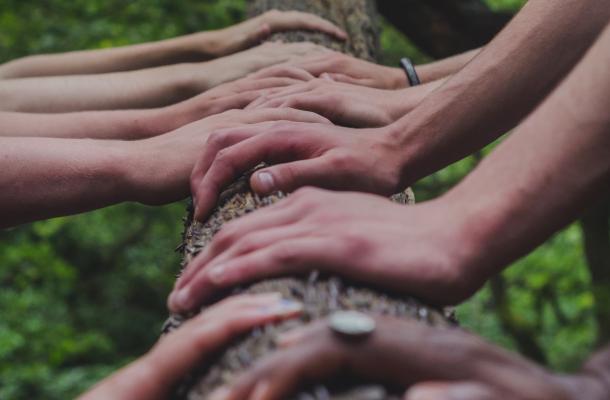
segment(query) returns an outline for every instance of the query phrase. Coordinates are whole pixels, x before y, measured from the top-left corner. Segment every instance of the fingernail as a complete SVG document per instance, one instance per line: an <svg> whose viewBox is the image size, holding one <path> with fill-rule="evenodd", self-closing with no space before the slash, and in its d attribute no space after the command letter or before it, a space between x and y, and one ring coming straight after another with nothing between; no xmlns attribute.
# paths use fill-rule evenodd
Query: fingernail
<svg viewBox="0 0 610 400"><path fill-rule="evenodd" d="M275 185L274 179L271 173L267 172L260 172L257 174L257 178L261 187L261 189L265 192L270 192L274 189Z"/></svg>
<svg viewBox="0 0 610 400"><path fill-rule="evenodd" d="M210 395L209 399L212 400L225 400L229 398L229 395L230 391L228 388L223 386L218 389L217 389Z"/></svg>
<svg viewBox="0 0 610 400"><path fill-rule="evenodd" d="M225 264L220 264L210 268L208 275L209 278L213 283L218 284L222 283L222 282L224 278L226 267L225 269Z"/></svg>
<svg viewBox="0 0 610 400"><path fill-rule="evenodd" d="M190 290L187 286L174 293L170 302L175 306L180 309L184 310L188 310L190 306Z"/></svg>
<svg viewBox="0 0 610 400"><path fill-rule="evenodd" d="M303 307L302 304L294 301L285 299L281 299L280 301L270 306L263 307L261 311L265 314L270 315L279 315L277 316L291 315L301 311Z"/></svg>

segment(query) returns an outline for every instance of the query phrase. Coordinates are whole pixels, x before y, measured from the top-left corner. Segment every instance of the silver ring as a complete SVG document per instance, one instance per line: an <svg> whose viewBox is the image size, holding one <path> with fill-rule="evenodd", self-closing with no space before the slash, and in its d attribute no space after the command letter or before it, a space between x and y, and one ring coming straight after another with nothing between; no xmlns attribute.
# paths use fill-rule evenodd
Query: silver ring
<svg viewBox="0 0 610 400"><path fill-rule="evenodd" d="M355 311L338 311L331 315L328 320L328 324L332 331L342 336L350 338L363 338L368 336L374 332L376 324L374 319L363 313Z"/></svg>

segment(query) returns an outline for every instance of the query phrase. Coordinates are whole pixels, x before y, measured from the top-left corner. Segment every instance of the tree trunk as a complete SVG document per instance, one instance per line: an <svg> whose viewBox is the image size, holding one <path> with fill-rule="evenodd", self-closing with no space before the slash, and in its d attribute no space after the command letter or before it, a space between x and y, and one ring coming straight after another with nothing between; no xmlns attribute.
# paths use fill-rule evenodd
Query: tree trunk
<svg viewBox="0 0 610 400"><path fill-rule="evenodd" d="M247 368L258 359L273 350L276 334L326 316L335 311L350 309L373 312L421 320L437 325L445 325L449 323L442 311L424 306L414 299L380 291L338 277L328 276L312 271L308 276L266 280L241 288L237 288L230 293L258 293L274 291L280 292L287 298L303 302L305 310L301 318L257 329L221 353L212 365L193 372L178 388L175 398L206 399L210 392ZM298 32L274 35L272 40L297 41L309 40L367 59L375 59L378 51L378 28L374 2L369 0L255 0L250 7L253 15L273 8L286 10L293 9L316 13L336 23L349 33L350 39L343 44L321 34L306 32ZM220 195L218 206L206 223L193 222L191 208L185 221L184 243L180 248L184 255L183 266L187 264L212 238L224 224L247 213L280 200L285 194L280 193L262 198L254 194L249 188L247 176L243 176ZM381 400L399 398L389 392L381 385L364 385L354 380L336 380L311 386L294 398L301 399L344 399ZM164 328L164 333L177 328L189 316L171 315ZM405 204L413 202L412 192L408 191L392 197L394 200Z"/></svg>

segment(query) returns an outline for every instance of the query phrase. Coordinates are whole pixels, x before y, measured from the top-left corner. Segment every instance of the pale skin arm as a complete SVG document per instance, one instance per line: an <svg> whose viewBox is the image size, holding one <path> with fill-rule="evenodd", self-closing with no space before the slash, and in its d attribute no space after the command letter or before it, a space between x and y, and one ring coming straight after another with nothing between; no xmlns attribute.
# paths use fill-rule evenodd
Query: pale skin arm
<svg viewBox="0 0 610 400"><path fill-rule="evenodd" d="M443 197L411 207L401 208L381 198L362 194L340 194L308 189L297 192L277 206L272 206L234 222L221 230L212 242L186 269L168 301L172 310L188 310L218 289L242 284L250 280L303 271L314 266L318 268L414 295L437 304L455 304L468 298L492 276L539 245L552 234L572 221L608 190L610 178L610 115L607 111L610 89L610 79L606 67L610 62L610 26L575 69L544 103L462 182ZM365 176L380 166L374 164L366 167L357 166ZM371 152L373 147L363 146Z"/></svg>
<svg viewBox="0 0 610 400"><path fill-rule="evenodd" d="M285 12L271 10L254 18L221 30L201 32L170 39L153 42L106 49L76 51L58 54L49 54L29 56L0 65L0 79L9 79L31 77L86 74L96 74L141 69L179 63L203 61L213 58L225 56L257 44L270 34L280 31L302 29L321 31L341 40L345 40L346 34L330 22L311 14L300 12Z"/></svg>
<svg viewBox="0 0 610 400"><path fill-rule="evenodd" d="M50 77L15 79L0 81L0 110L25 112L54 113L93 110L128 109L133 108L139 109L161 107L187 99L226 82L235 80L265 67L307 55L328 52L325 48L309 43L267 43L245 51L203 63L186 63L132 71L93 75L75 75Z"/></svg>
<svg viewBox="0 0 610 400"><path fill-rule="evenodd" d="M172 132L152 138L134 141L78 139L0 137L0 217L0 229L40 219L73 214L128 201L134 201L146 204L164 204L184 198L188 195L189 175L198 156L205 147L210 131L224 127L235 127L250 123L285 120L308 122L328 122L324 118L312 113L287 109L249 111L233 110L192 123Z"/></svg>
<svg viewBox="0 0 610 400"><path fill-rule="evenodd" d="M304 77L294 73L292 77L253 79L245 78L221 85L192 98L176 104L156 109L129 110L89 111L66 113L28 113L0 111L0 136L21 137L89 138L94 139L118 139L127 140L142 139L163 134L200 119L232 109L241 109L269 87L277 88L301 82Z"/></svg>

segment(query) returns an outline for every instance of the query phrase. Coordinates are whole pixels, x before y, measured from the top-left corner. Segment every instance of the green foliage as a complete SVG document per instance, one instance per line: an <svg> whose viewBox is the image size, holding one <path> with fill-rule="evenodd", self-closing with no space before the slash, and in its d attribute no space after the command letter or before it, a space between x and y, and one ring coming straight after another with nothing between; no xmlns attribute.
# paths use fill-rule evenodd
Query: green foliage
<svg viewBox="0 0 610 400"><path fill-rule="evenodd" d="M171 251L179 242L184 204L155 208L126 204L82 215L39 222L0 233L0 399L64 399L73 397L112 371L146 351L156 339L166 313L165 300L179 266L179 256ZM30 54L112 46L160 39L186 33L229 25L243 16L245 0L136 0L128 2L113 0L54 0L42 1L0 0L0 62ZM554 367L571 370L587 354L595 340L595 327L592 317L593 307L589 279L582 256L580 231L571 226L526 258L516 263L505 275L510 308L525 324L538 332L536 337ZM508 348L517 348L514 341L503 328L489 288L457 310L465 326ZM437 196L457 182L476 165L477 159L468 158L420 182L415 189L420 200ZM405 54L419 62L428 60L398 32L386 24L382 36L385 63L395 65L399 57ZM514 9L524 1L490 1L496 9ZM559 305L551 304L554 295Z"/></svg>

